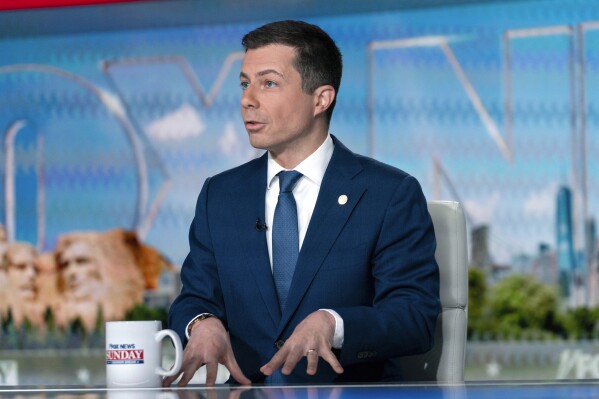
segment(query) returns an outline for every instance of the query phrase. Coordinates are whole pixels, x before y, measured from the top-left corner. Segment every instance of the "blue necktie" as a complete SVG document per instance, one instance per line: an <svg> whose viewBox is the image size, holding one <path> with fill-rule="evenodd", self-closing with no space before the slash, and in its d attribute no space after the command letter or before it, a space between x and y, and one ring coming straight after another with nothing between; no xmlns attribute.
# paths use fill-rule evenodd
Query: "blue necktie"
<svg viewBox="0 0 599 399"><path fill-rule="evenodd" d="M296 203L292 191L294 186L302 175L300 172L293 171L283 171L278 174L280 191L274 215L272 235L273 269L273 276L279 301L280 309L284 308L299 253L298 221Z"/></svg>

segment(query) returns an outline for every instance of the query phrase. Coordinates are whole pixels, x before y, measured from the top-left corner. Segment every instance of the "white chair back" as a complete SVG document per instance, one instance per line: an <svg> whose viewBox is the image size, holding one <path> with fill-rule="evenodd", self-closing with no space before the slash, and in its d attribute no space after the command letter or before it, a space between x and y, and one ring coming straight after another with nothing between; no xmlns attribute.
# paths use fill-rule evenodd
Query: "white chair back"
<svg viewBox="0 0 599 399"><path fill-rule="evenodd" d="M434 347L427 354L405 357L401 358L402 373L405 381L433 381L449 383L460 383L464 381L464 372L467 329L468 281L468 267L467 236L465 218L460 203L449 201L430 201L427 206L433 222L437 244L435 257L439 266L440 276L440 295L442 311L437 320Z"/></svg>

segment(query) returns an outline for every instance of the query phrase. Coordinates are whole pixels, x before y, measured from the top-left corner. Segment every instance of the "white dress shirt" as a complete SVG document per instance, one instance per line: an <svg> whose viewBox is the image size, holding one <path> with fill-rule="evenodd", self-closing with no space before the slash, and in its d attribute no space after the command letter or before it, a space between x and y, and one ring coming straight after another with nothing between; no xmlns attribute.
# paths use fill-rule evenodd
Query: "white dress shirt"
<svg viewBox="0 0 599 399"><path fill-rule="evenodd" d="M293 169L303 174L294 187L293 192L297 208L298 220L299 246L300 251L313 213L323 178L325 172L334 150L334 144L329 134L322 145L313 153ZM278 173L286 169L280 165L268 154L267 185L265 201L265 214L267 229L267 243L271 268L272 271L272 229L274 214L279 192ZM336 323L333 341L333 347L338 349L342 347L344 336L343 320L335 311L323 308L335 317Z"/></svg>

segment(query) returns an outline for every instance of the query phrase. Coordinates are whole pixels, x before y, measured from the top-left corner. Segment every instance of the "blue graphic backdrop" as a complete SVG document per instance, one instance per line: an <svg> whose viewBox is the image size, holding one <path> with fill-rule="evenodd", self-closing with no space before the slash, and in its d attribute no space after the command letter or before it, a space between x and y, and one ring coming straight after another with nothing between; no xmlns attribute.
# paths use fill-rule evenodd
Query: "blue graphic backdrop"
<svg viewBox="0 0 599 399"><path fill-rule="evenodd" d="M574 192L575 242L581 252L585 243L584 220L599 215L598 113L599 106L599 3L573 0L494 3L309 18L330 33L344 54L344 75L331 130L355 152L367 154L415 174L429 199L457 199L464 204L470 227L490 226L490 255L495 263L510 265L514 257L524 254L534 257L541 242L556 248L556 199L559 186L566 185ZM205 178L260 154L248 145L239 114L240 91L238 77L242 54L240 38L250 30L268 21L259 20L251 22L170 28L4 38L0 40L0 134L14 137L14 212L5 199L0 202L5 227L14 238L52 249L59 234L75 230L104 230L116 226L137 229L146 242L159 248L176 264L182 263L187 251L187 230L193 216L196 197ZM4 142L0 160L0 172L10 176L8 145ZM11 197L7 182L0 190L0 198Z"/></svg>

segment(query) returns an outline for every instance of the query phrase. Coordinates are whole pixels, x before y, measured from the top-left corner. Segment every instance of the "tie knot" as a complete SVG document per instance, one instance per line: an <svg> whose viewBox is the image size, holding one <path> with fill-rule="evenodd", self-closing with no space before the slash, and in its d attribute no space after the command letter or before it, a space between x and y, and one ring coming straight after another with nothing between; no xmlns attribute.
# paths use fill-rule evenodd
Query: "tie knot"
<svg viewBox="0 0 599 399"><path fill-rule="evenodd" d="M282 171L278 174L279 178L279 182L280 192L292 192L293 188L299 179L302 175L301 173L294 170L289 171Z"/></svg>

